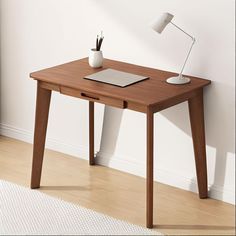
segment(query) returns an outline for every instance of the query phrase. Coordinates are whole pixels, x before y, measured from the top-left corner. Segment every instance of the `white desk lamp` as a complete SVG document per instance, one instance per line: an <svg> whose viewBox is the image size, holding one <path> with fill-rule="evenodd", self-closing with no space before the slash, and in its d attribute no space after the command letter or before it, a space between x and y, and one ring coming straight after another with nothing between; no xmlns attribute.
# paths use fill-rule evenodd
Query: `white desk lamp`
<svg viewBox="0 0 236 236"><path fill-rule="evenodd" d="M163 15L151 25L152 29L159 33L163 33L162 32L169 23L170 23L174 26L180 30L192 39L192 43L189 51L185 60L182 68L178 76L169 78L166 81L171 84L185 84L190 82L190 78L184 77L182 74L183 71L190 54L190 53L195 42L195 38L190 35L183 30L179 27L170 21L172 20L174 16L172 14L168 13L163 13Z"/></svg>

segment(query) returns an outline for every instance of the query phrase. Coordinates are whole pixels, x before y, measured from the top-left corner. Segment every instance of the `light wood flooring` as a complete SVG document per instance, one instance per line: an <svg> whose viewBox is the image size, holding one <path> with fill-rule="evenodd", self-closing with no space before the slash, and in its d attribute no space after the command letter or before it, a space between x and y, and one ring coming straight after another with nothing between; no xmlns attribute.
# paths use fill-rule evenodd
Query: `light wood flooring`
<svg viewBox="0 0 236 236"><path fill-rule="evenodd" d="M102 166L89 166L87 161L54 151L46 150L45 154L40 191L52 196L61 198L65 200L108 215L120 219L139 225L145 226L145 179ZM235 206L212 199L206 199L200 200L197 194L179 189L159 183L155 183L154 212L154 229L167 235L209 235L226 235L228 234L235 235ZM0 136L0 178L20 185L29 186L30 182L31 161L32 153L32 145L24 142Z"/></svg>

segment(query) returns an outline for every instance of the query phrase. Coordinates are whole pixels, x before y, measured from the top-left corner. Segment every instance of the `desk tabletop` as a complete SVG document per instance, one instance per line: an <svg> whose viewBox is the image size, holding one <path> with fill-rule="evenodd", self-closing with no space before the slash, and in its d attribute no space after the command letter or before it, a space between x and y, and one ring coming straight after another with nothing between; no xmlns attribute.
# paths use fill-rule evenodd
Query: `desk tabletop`
<svg viewBox="0 0 236 236"><path fill-rule="evenodd" d="M145 106L150 106L160 104L174 98L177 98L202 88L210 83L211 81L190 76L191 80L190 84L180 85L174 85L166 83L166 79L172 76L176 76L175 73L135 65L114 60L104 59L104 64L102 68L96 69L90 67L88 63L88 57L75 61L31 73L30 76L36 80L76 89L78 89L117 99L122 99L128 102L131 102ZM103 70L109 68L110 68L126 72L149 77L149 79L123 88L90 80L82 79L87 75Z"/></svg>

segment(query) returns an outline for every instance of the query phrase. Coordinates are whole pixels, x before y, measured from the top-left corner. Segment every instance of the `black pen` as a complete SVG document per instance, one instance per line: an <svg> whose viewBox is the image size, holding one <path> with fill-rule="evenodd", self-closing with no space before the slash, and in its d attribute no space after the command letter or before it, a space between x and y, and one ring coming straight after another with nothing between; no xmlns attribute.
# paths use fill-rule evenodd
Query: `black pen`
<svg viewBox="0 0 236 236"><path fill-rule="evenodd" d="M98 49L100 51L103 39L104 38L100 38L99 40Z"/></svg>
<svg viewBox="0 0 236 236"><path fill-rule="evenodd" d="M99 36L97 34L96 43L96 51L100 51L98 49L98 40Z"/></svg>

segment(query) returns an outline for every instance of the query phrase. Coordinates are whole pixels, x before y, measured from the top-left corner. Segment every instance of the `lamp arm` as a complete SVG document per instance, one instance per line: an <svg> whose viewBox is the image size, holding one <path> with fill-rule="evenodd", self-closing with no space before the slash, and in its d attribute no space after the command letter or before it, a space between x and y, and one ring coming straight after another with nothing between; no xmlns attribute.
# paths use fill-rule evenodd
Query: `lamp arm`
<svg viewBox="0 0 236 236"><path fill-rule="evenodd" d="M172 22L170 22L170 23L181 31L187 35L193 40L195 40L195 38L186 32L181 28Z"/></svg>
<svg viewBox="0 0 236 236"><path fill-rule="evenodd" d="M194 37L189 34L182 29L173 23L171 21L170 23L184 33L192 39L192 43L189 50L183 65L181 70L180 74L181 76L184 69L190 54L192 49L195 42L196 41Z"/></svg>
<svg viewBox="0 0 236 236"><path fill-rule="evenodd" d="M190 49L187 55L181 70L180 74L182 75L182 73L186 64L190 54L193 46L195 42L195 39L193 39Z"/></svg>

